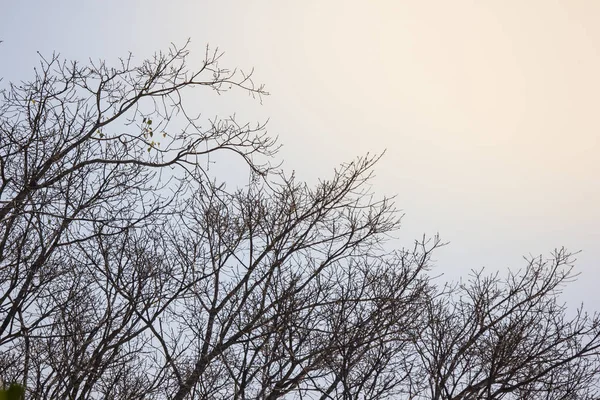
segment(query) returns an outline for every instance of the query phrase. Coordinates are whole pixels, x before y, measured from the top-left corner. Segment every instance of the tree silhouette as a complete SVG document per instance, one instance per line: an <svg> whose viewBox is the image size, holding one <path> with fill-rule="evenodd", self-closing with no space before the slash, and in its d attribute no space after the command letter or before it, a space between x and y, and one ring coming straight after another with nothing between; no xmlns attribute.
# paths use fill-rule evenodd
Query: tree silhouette
<svg viewBox="0 0 600 400"><path fill-rule="evenodd" d="M476 273L467 284L440 287L428 275L431 253L443 243L437 238L419 240L412 249L391 250L387 238L399 228L400 216L389 198L376 199L368 185L378 156L364 156L337 168L330 177L311 187L270 165L279 146L262 125L239 124L235 118L205 120L185 108L185 93L202 86L220 93L236 88L259 98L267 93L245 73L220 67L221 53L208 49L198 70L189 68L187 46L160 53L136 66L131 55L112 67L103 62L69 63L56 56L41 59L33 81L4 87L0 109L0 376L4 382L19 382L31 399L265 399L288 398L351 399L592 398L598 370L599 321L581 311L571 318L557 300L559 289L572 278L570 254L559 250L550 261L531 260L523 271L509 275L506 281ZM251 178L246 186L230 188L206 169L208 156L222 152L244 161Z"/></svg>

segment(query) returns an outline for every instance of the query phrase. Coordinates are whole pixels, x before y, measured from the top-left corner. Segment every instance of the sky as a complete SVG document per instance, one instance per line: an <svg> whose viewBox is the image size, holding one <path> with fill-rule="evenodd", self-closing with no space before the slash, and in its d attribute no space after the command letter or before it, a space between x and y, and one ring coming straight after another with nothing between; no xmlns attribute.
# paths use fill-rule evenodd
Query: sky
<svg viewBox="0 0 600 400"><path fill-rule="evenodd" d="M242 121L269 121L269 132L278 136L283 147L277 158L284 161L283 167L310 182L330 175L336 165L367 153L387 152L377 166L373 189L379 195L396 196L397 205L405 215L397 240L406 247L424 234L438 234L450 244L436 252L436 271L451 280L466 275L471 269L514 270L524 266L523 256L545 254L563 246L579 253L577 267L582 277L566 289L565 298L573 307L584 301L589 310L599 309L600 251L600 43L600 2L579 0L433 1L341 1L154 1L0 1L3 22L0 27L0 75L7 81L28 80L40 53L47 56L54 51L73 60L105 59L110 63L131 52L140 61L157 51L191 39L192 60L201 61L206 43L225 51L223 65L256 71L254 77L272 94L261 103L237 92L218 97L209 92L192 97L190 106L208 115L236 113Z"/></svg>

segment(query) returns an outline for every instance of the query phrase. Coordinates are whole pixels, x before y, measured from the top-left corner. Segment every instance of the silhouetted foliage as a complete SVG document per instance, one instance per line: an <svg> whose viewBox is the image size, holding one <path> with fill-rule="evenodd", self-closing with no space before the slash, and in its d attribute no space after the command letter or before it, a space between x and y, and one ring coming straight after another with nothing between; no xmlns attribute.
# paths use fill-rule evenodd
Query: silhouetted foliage
<svg viewBox="0 0 600 400"><path fill-rule="evenodd" d="M439 287L428 276L431 252L441 245L437 237L416 242L414 248L392 251L386 241L399 227L400 217L389 198L375 199L368 187L376 157L366 156L339 167L330 178L311 187L269 165L278 145L260 125L239 124L234 118L202 120L184 107L183 93L199 86L222 92L234 87L258 97L268 94L246 74L219 67L220 53L208 50L198 70L187 67L187 49L175 47L135 66L129 56L113 68L101 62L83 66L54 57L41 60L33 81L5 87L0 108L0 374L4 382L20 382L30 399L268 399L285 398L358 399L592 398L598 370L599 320L580 311L572 319L557 301L558 290L572 277L569 253L559 250L550 261L532 260L524 270L502 279L476 274L466 284ZM207 156L220 151L244 160L251 178L245 187L230 189L207 171Z"/></svg>

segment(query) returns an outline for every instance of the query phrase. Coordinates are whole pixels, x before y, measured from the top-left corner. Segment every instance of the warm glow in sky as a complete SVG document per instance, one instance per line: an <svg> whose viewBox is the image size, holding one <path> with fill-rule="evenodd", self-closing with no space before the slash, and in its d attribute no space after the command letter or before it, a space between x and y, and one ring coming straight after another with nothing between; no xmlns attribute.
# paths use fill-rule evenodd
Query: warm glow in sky
<svg viewBox="0 0 600 400"><path fill-rule="evenodd" d="M578 258L582 277L568 293L569 301L584 301L593 309L600 301L596 283L600 276L600 18L600 1L340 1L171 1L142 1L76 2L4 2L0 30L0 75L8 80L29 79L38 51L46 55L55 50L64 56L85 61L90 57L113 60L132 51L139 59L191 37L193 54L200 60L207 42L227 52L223 64L255 70L256 81L264 82L272 95L260 103L234 93L216 98L210 92L198 96L197 107L210 115L235 112L248 121L271 119L269 131L280 136L284 166L308 181L328 175L334 166L366 152L388 151L378 167L373 190L382 195L397 195L397 205L407 214L399 238L406 245L424 233L439 234L451 244L438 253L438 271L454 278L483 265L493 270L522 267L522 255L546 253L560 246L583 251Z"/></svg>

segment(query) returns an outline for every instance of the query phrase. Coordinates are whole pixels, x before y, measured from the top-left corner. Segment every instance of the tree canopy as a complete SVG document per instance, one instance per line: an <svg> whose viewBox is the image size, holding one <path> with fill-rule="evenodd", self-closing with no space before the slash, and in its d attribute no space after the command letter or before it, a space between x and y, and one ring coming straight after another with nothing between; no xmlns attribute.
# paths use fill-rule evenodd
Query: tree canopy
<svg viewBox="0 0 600 400"><path fill-rule="evenodd" d="M221 52L207 48L201 66L188 66L188 49L175 47L135 65L131 55L113 66L98 61L82 65L55 57L41 58L32 81L4 85L0 106L0 376L5 384L19 383L30 399L266 399L289 398L328 399L596 399L599 368L600 319L581 310L569 310L559 301L560 290L575 277L572 254L561 248L547 258L527 259L522 269L503 275L476 271L463 282L443 285L430 274L432 252L443 244L437 236L417 240L412 248L390 249L388 239L400 226L400 215L391 199L373 195L369 182L379 156L366 155L342 165L313 187L273 166L279 143L267 134L264 124L239 123L235 118L205 120L186 107L183 92L201 89L245 91L258 98L267 94L263 86L254 84L251 74L220 67ZM231 188L206 170L208 156L226 152L243 161L251 178L245 186Z"/></svg>

